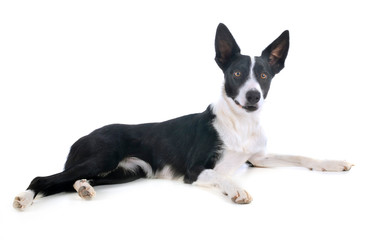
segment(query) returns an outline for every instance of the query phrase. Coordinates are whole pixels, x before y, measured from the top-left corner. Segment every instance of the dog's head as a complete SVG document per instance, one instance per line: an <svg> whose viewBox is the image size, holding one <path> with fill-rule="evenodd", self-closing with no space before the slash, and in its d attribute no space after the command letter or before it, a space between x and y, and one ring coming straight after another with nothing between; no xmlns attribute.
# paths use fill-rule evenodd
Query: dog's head
<svg viewBox="0 0 375 240"><path fill-rule="evenodd" d="M225 81L224 87L226 96L233 101L230 103L242 111L249 112L253 112L259 109L267 96L270 86L272 78L284 68L284 64L288 53L289 45L289 32L286 30L262 52L261 56L257 57L252 57L240 54L240 49L229 30L222 22L217 29L215 41L215 45L216 55L215 59L219 67L223 70Z"/></svg>

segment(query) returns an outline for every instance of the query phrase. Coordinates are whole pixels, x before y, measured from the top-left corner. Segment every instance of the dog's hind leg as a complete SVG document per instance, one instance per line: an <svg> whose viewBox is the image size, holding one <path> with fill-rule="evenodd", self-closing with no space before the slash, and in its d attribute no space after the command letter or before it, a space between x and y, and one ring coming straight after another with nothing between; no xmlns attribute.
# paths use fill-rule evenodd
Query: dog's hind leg
<svg viewBox="0 0 375 240"><path fill-rule="evenodd" d="M102 173L109 172L116 168L119 162L113 161L108 161L108 158L102 157L91 158L84 162L67 169L60 173L45 177L36 177L30 184L26 191L16 196L14 200L13 206L18 209L23 209L31 205L33 200L38 194L42 194L42 196L46 196L66 191L74 191L73 185L77 180L86 179L90 179L94 178L98 176Z"/></svg>
<svg viewBox="0 0 375 240"><path fill-rule="evenodd" d="M266 155L261 155L256 156L248 161L256 167L289 167L294 166L307 168L311 170L322 171L331 171L336 172L345 171L349 171L354 165L350 163L345 161L335 160L319 160L311 158L299 156L289 155L285 155L270 154Z"/></svg>

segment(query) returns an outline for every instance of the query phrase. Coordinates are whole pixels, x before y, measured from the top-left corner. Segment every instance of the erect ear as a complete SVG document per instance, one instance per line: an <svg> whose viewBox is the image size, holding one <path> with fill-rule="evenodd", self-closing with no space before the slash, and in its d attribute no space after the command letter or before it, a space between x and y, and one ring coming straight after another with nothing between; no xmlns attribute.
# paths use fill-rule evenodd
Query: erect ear
<svg viewBox="0 0 375 240"><path fill-rule="evenodd" d="M266 60L267 60L271 67L272 71L276 74L280 72L284 67L285 60L287 56L289 47L289 32L290 31L286 30L262 52L262 57Z"/></svg>
<svg viewBox="0 0 375 240"><path fill-rule="evenodd" d="M240 49L237 44L235 40L229 30L224 24L220 23L217 28L215 40L215 45L216 55L215 59L220 68L224 71L228 65L232 57L240 53Z"/></svg>

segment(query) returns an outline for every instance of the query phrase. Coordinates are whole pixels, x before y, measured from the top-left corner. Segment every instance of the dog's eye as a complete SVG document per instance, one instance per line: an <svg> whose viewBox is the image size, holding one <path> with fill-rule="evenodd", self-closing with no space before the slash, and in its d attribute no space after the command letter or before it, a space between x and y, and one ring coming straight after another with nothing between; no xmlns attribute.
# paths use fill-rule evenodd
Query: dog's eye
<svg viewBox="0 0 375 240"><path fill-rule="evenodd" d="M235 71L233 75L238 78L239 77L241 77L241 72L237 71L236 72Z"/></svg>
<svg viewBox="0 0 375 240"><path fill-rule="evenodd" d="M263 79L266 79L267 77L268 76L264 73L263 73L259 76Z"/></svg>

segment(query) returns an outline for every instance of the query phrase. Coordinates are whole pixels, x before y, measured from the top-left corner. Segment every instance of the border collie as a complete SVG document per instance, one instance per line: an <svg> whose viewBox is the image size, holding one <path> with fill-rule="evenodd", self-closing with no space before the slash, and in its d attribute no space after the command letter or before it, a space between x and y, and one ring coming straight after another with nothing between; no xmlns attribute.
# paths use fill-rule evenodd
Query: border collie
<svg viewBox="0 0 375 240"><path fill-rule="evenodd" d="M246 204L252 202L252 197L243 189L230 180L230 175L247 162L256 167L299 166L320 171L349 171L353 165L344 161L318 160L299 156L265 155L266 139L259 120L259 115L270 88L271 81L284 67L289 47L289 32L285 31L256 58L240 54L240 49L227 27L219 23L215 37L216 62L224 74L224 84L221 97L216 103L209 105L204 112L184 116L164 122L135 125L116 124L104 126L81 138L72 145L65 166L65 170L57 174L33 179L26 191L15 197L13 206L18 209L24 209L32 204L33 200L38 194L46 196L65 191L77 191L81 198L90 199L95 196L94 185L125 183L141 178L182 178L185 183L218 188L235 203Z"/></svg>

